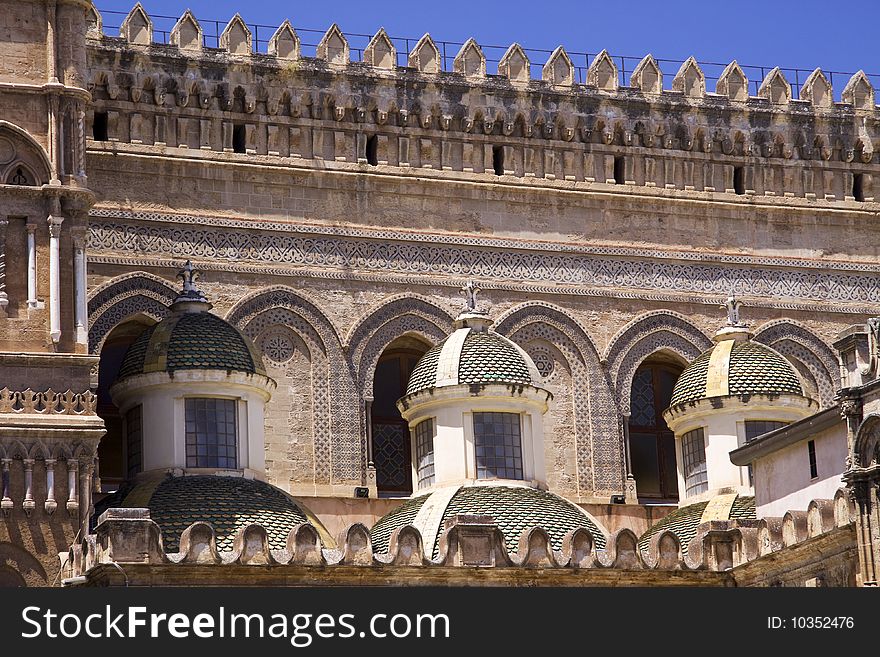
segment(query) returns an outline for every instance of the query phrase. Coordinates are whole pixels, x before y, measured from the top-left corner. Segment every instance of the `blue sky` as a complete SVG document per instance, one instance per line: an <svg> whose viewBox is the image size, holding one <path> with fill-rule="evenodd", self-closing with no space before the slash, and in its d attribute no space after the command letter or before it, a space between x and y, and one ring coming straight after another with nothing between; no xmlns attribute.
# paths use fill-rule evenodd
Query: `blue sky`
<svg viewBox="0 0 880 657"><path fill-rule="evenodd" d="M880 21L880 0L854 0L842 2L751 0L699 1L667 0L612 2L565 1L485 2L452 0L379 2L375 0L320 2L245 2L241 0L146 0L142 3L151 15L179 16L188 6L200 20L209 19L225 22L238 10L247 23L275 26L288 17L307 45L319 37L302 29L324 30L335 21L347 33L373 34L381 25L393 36L418 38L427 31L437 40L462 42L472 35L479 43L506 46L517 40L526 48L550 50L561 44L568 50L593 54L605 48L613 55L635 57L626 63L629 68L645 54L680 61L693 54L700 61L724 63L737 59L742 65L777 66L852 72L863 68L868 74L880 74L880 59L874 34ZM129 12L134 0L96 0L98 9ZM104 13L105 25L117 27L122 17ZM833 83L838 96L846 79L834 77ZM542 64L546 56L536 52L531 57L534 64ZM760 76L759 69L745 71L751 81ZM487 57L497 59L504 50L486 51ZM157 21L157 29L170 29L169 21ZM267 39L272 34L261 28L259 39ZM662 67L674 73L674 62ZM533 70L533 76L539 75L539 67ZM836 6L844 9L835 16ZM872 79L880 87L879 77Z"/></svg>

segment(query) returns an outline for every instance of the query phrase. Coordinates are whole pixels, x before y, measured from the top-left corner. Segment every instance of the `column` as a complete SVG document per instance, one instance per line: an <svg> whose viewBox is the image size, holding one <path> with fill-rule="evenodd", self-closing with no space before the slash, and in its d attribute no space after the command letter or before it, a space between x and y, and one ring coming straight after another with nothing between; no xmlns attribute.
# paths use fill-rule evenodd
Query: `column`
<svg viewBox="0 0 880 657"><path fill-rule="evenodd" d="M5 269L6 241L6 230L9 222L4 218L0 218L0 317L4 317L6 313L6 308L8 305L8 296L6 292Z"/></svg>
<svg viewBox="0 0 880 657"><path fill-rule="evenodd" d="M35 507L35 503L33 497L33 471L34 459L23 459L25 483L25 494L22 508L29 517Z"/></svg>
<svg viewBox="0 0 880 657"><path fill-rule="evenodd" d="M61 337L60 290L60 237L63 218L57 214L50 214L48 219L50 238L50 336L53 342L58 343ZM56 200L54 204L53 213L60 209Z"/></svg>
<svg viewBox="0 0 880 657"><path fill-rule="evenodd" d="M66 504L66 508L71 515L79 509L78 490L78 461L75 459L67 459L68 479L68 498Z"/></svg>
<svg viewBox="0 0 880 657"><path fill-rule="evenodd" d="M86 238L84 234L78 233L73 237L74 247L75 308L76 342L83 345L87 345L88 339L86 288L87 284L86 271Z"/></svg>
<svg viewBox="0 0 880 657"><path fill-rule="evenodd" d="M0 507L4 515L8 515L11 511L13 507L13 502L9 495L10 477L9 467L11 462L10 458L3 458L0 462L0 488L2 491L0 499Z"/></svg>
<svg viewBox="0 0 880 657"><path fill-rule="evenodd" d="M28 222L26 225L27 231L27 255L28 259L27 270L27 292L28 296L27 301L28 308L38 308L37 293L36 244L35 237L35 233L37 226L35 223Z"/></svg>
<svg viewBox="0 0 880 657"><path fill-rule="evenodd" d="M45 461L46 471L47 493L47 498L44 504L45 511L48 515L52 515L57 508L57 503L55 499L55 486L54 467L57 460L47 458Z"/></svg>

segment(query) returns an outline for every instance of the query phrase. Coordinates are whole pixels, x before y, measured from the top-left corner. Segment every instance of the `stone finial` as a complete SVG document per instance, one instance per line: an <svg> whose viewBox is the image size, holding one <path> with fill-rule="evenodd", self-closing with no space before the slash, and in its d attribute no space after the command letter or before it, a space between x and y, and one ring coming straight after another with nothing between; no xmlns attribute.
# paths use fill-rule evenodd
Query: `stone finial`
<svg viewBox="0 0 880 657"><path fill-rule="evenodd" d="M742 306L742 302L736 299L734 295L731 295L721 307L727 309L727 320L726 325L729 327L743 327L746 325L741 322L740 315L740 310Z"/></svg>
<svg viewBox="0 0 880 657"><path fill-rule="evenodd" d="M461 288L461 292L465 299L465 304L463 310L467 312L477 312L477 295L481 289L474 281L469 281Z"/></svg>
<svg viewBox="0 0 880 657"><path fill-rule="evenodd" d="M529 82L531 78L530 73L530 62L523 49L518 43L514 43L508 49L502 57L498 65L498 74L506 77L512 82L521 84L525 84Z"/></svg>
<svg viewBox="0 0 880 657"><path fill-rule="evenodd" d="M469 38L459 51L454 60L453 65L455 72L459 73L468 77L486 77L486 58L481 48L473 38Z"/></svg>
<svg viewBox="0 0 880 657"><path fill-rule="evenodd" d="M364 50L363 59L364 63L374 67L392 70L397 66L397 51L386 31L383 27L374 35Z"/></svg>
<svg viewBox="0 0 880 657"><path fill-rule="evenodd" d="M173 27L169 36L169 42L182 50L201 51L203 48L203 31L200 25L191 11L188 8Z"/></svg>
<svg viewBox="0 0 880 657"><path fill-rule="evenodd" d="M758 91L758 96L768 99L772 104L781 105L785 105L789 103L792 96L791 87L779 67L776 67L767 74Z"/></svg>
<svg viewBox="0 0 880 657"><path fill-rule="evenodd" d="M143 45L148 45L152 42L153 36L153 23L139 1L132 9L123 21L120 27L120 37L126 39L129 43Z"/></svg>
<svg viewBox="0 0 880 657"><path fill-rule="evenodd" d="M860 70L849 80L841 95L841 100L852 105L856 110L873 110L875 107L874 90L864 71Z"/></svg>
<svg viewBox="0 0 880 657"><path fill-rule="evenodd" d="M288 19L285 20L274 33L268 42L267 53L274 56L279 59L294 60L300 58L300 51L301 43L299 38Z"/></svg>
<svg viewBox="0 0 880 657"><path fill-rule="evenodd" d="M408 61L408 66L424 73L434 74L439 73L442 69L442 64L440 52L435 43L427 32L421 38L409 54Z"/></svg>
<svg viewBox="0 0 880 657"><path fill-rule="evenodd" d="M175 310L179 308L175 308L176 304L186 303L189 309L207 310L211 306L204 294L194 285L200 276L201 272L192 265L191 261L187 260L186 264L183 267L177 274L177 278L182 281L182 289L172 304L172 309ZM202 307L194 307L189 304L196 304Z"/></svg>
<svg viewBox="0 0 880 657"><path fill-rule="evenodd" d="M103 21L100 12L95 8L94 4L90 3L86 11L87 32L87 36L94 38L99 38L103 36Z"/></svg>
<svg viewBox="0 0 880 657"><path fill-rule="evenodd" d="M336 66L345 66L349 64L350 60L350 51L348 42L338 25L334 23L323 36L318 45L316 51L317 58L326 61L328 64Z"/></svg>
<svg viewBox="0 0 880 657"><path fill-rule="evenodd" d="M833 88L820 68L816 68L808 77L801 87L800 92L800 99L810 102L814 107L829 108L833 105Z"/></svg>
<svg viewBox="0 0 880 657"><path fill-rule="evenodd" d="M682 65L673 80L672 85L673 91L681 92L685 96L691 98L703 98L705 95L705 75L694 57L690 56Z"/></svg>
<svg viewBox="0 0 880 657"><path fill-rule="evenodd" d="M747 101L749 97L748 86L748 79L740 66L735 59L726 67L718 79L716 86L716 93L727 97L731 100L741 102Z"/></svg>
<svg viewBox="0 0 880 657"><path fill-rule="evenodd" d="M220 36L219 41L220 48L224 49L231 54L240 55L250 55L252 52L252 36L251 32L240 15L236 13L226 26Z"/></svg>
<svg viewBox="0 0 880 657"><path fill-rule="evenodd" d="M558 46L552 53L545 64L542 70L542 79L549 82L554 86L572 86L575 81L575 72L573 63L562 46Z"/></svg>
<svg viewBox="0 0 880 657"><path fill-rule="evenodd" d="M607 50L603 49L593 60L587 72L587 84L595 86L602 90L609 91L617 91L619 84L618 70Z"/></svg>
<svg viewBox="0 0 880 657"><path fill-rule="evenodd" d="M644 93L656 94L660 94L663 88L662 83L662 73L656 61L651 54L647 54L639 63L634 70L629 81L631 86L638 89Z"/></svg>

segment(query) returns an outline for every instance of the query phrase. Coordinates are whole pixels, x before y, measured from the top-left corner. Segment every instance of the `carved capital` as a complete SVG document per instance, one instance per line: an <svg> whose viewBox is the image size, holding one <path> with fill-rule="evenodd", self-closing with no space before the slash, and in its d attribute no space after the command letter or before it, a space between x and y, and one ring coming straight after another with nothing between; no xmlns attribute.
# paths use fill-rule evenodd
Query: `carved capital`
<svg viewBox="0 0 880 657"><path fill-rule="evenodd" d="M61 231L61 225L63 222L64 218L60 216L54 215L48 215L47 222L49 226L50 237L56 239L60 237Z"/></svg>
<svg viewBox="0 0 880 657"><path fill-rule="evenodd" d="M841 416L845 421L851 418L857 417L861 414L862 406L862 401L857 398L844 398L839 400L839 405Z"/></svg>

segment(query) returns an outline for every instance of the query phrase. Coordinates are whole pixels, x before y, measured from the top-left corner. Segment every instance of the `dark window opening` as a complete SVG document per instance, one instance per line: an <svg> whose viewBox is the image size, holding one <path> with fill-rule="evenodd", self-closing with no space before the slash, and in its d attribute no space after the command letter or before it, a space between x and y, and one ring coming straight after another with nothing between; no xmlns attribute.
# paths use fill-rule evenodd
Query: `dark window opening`
<svg viewBox="0 0 880 657"><path fill-rule="evenodd" d="M745 423L745 434L746 442L750 442L755 439L767 433L781 428L788 425L788 422L780 421L748 420Z"/></svg>
<svg viewBox="0 0 880 657"><path fill-rule="evenodd" d="M811 439L808 443L808 452L810 471L810 476L812 480L818 477L817 461L816 457L815 442Z"/></svg>
<svg viewBox="0 0 880 657"><path fill-rule="evenodd" d="M663 363L645 363L637 371L633 380L631 392L631 411L628 426L631 471L636 481L638 495L640 500L677 502L679 496L674 434L669 429L661 413L670 405L672 389L682 370Z"/></svg>
<svg viewBox="0 0 880 657"><path fill-rule="evenodd" d="M108 141L108 114L105 112L95 112L94 114L92 130L93 132L93 139L96 141Z"/></svg>
<svg viewBox="0 0 880 657"><path fill-rule="evenodd" d="M376 367L373 386L374 398L370 409L373 463L376 470L376 485L380 496L395 496L411 494L413 490L412 471L413 467L411 437L407 422L402 417L395 403L405 394L410 375L423 352L409 349L393 349L385 352Z"/></svg>
<svg viewBox="0 0 880 657"><path fill-rule="evenodd" d="M13 185L17 185L21 186L31 184L23 168L19 166L16 169L10 177L9 183Z"/></svg>
<svg viewBox="0 0 880 657"><path fill-rule="evenodd" d="M735 193L742 196L745 192L744 175L744 171L743 167L734 167L733 176L733 184Z"/></svg>
<svg viewBox="0 0 880 657"><path fill-rule="evenodd" d="M615 156L614 161L614 176L615 184L625 184L625 158L622 156Z"/></svg>
<svg viewBox="0 0 880 657"><path fill-rule="evenodd" d="M419 423L415 428L416 460L416 465L418 484L419 489L425 488L433 485L435 478L435 463L433 438L434 430L434 422L432 417Z"/></svg>
<svg viewBox="0 0 880 657"><path fill-rule="evenodd" d="M852 195L856 201L864 202L863 179L863 174L853 174L853 184Z"/></svg>
<svg viewBox="0 0 880 657"><path fill-rule="evenodd" d="M371 135L366 142L366 157L368 165L376 166L378 163L378 135Z"/></svg>
<svg viewBox="0 0 880 657"><path fill-rule="evenodd" d="M499 176L504 174L504 150L502 146L494 146L492 151L493 157L493 163L494 173Z"/></svg>
<svg viewBox="0 0 880 657"><path fill-rule="evenodd" d="M127 463L127 476L129 480L142 471L142 405L137 405L128 411L125 416L126 459Z"/></svg>
<svg viewBox="0 0 880 657"><path fill-rule="evenodd" d="M237 153L246 153L246 132L245 125L233 125L232 141L233 151Z"/></svg>

